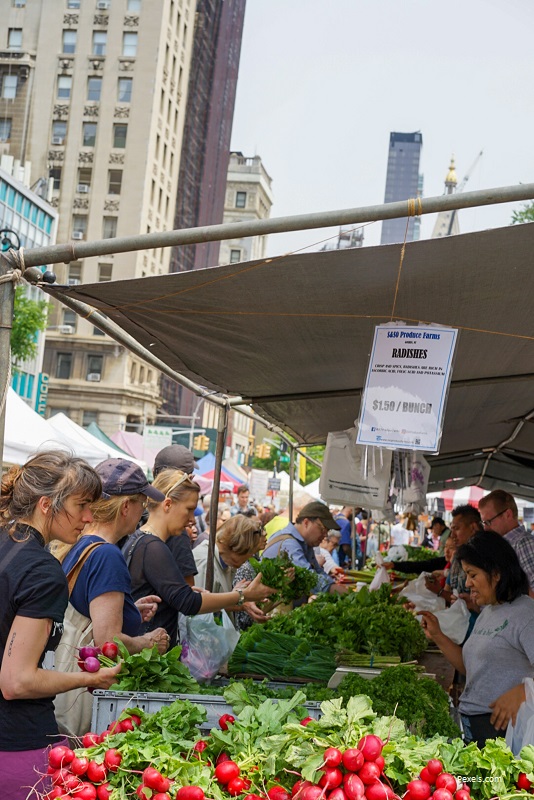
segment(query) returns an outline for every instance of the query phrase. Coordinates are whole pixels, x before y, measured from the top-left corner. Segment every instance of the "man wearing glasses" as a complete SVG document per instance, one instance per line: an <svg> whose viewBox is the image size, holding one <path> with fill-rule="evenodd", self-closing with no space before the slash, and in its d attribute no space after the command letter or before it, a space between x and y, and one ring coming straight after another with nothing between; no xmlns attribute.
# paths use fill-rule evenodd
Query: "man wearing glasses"
<svg viewBox="0 0 534 800"><path fill-rule="evenodd" d="M519 523L517 505L513 496L504 490L497 489L491 492L479 501L479 508L483 526L485 530L492 530L504 537L514 549L516 553L521 566L528 578L530 587L530 595L534 597L534 536Z"/></svg>
<svg viewBox="0 0 534 800"><path fill-rule="evenodd" d="M330 530L339 531L340 527L333 517L326 505L319 501L314 501L304 506L300 511L294 524L290 522L286 527L269 539L262 558L276 558L281 552L286 552L292 562L297 566L306 568L317 573L317 583L311 593L328 592L347 592L347 586L335 583L319 564L313 549L318 546Z"/></svg>

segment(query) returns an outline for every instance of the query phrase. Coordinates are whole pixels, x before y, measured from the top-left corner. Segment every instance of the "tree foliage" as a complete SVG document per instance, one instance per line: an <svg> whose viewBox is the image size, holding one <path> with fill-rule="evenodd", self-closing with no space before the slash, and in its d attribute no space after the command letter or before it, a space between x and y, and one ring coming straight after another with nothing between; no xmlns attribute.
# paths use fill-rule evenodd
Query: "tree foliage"
<svg viewBox="0 0 534 800"><path fill-rule="evenodd" d="M289 471L289 450L283 453L279 446L271 445L270 455L268 459L261 459L255 456L252 458L252 468L273 471L275 464L277 470ZM316 466L310 462L306 460L306 477L305 484L310 483L318 478L321 472L321 468ZM324 454L324 446L320 445L306 447L306 452L313 458L322 463Z"/></svg>
<svg viewBox="0 0 534 800"><path fill-rule="evenodd" d="M522 208L518 212L517 210L513 211L512 216L512 224L519 224L531 222L534 222L534 201L529 203L524 204Z"/></svg>
<svg viewBox="0 0 534 800"><path fill-rule="evenodd" d="M12 363L20 362L35 356L37 352L37 333L46 329L48 303L44 300L35 301L26 296L24 286L18 286L15 291L13 323L11 337Z"/></svg>

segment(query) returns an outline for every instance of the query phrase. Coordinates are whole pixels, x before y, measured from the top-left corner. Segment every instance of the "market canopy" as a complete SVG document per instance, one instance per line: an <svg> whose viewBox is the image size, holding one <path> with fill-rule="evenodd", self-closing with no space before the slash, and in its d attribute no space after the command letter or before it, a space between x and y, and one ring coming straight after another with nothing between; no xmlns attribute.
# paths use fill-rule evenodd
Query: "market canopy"
<svg viewBox="0 0 534 800"><path fill-rule="evenodd" d="M374 326L392 319L448 325L461 329L439 456L429 456L432 468L429 490L451 488L450 479L459 479L454 487L477 483L487 490L502 486L523 497L534 497L534 425L534 371L534 310L532 304L534 225L527 224L465 235L409 243L399 272L400 245L300 254L162 276L96 284L46 288L55 297L69 296L98 308L168 366L209 389L243 397L259 413L306 444L324 442L328 432L349 428L358 414Z"/></svg>

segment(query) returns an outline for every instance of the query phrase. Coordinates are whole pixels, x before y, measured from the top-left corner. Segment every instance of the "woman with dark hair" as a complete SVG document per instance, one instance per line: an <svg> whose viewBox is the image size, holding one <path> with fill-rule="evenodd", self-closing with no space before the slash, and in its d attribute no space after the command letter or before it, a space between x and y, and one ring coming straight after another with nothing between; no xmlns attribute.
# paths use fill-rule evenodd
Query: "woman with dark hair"
<svg viewBox="0 0 534 800"><path fill-rule="evenodd" d="M511 545L494 531L476 533L469 541L458 549L457 555L467 576L466 585L473 599L482 610L475 623L472 633L463 646L457 645L444 635L435 616L431 612L421 611L426 637L433 640L453 666L466 677L465 688L461 696L459 705L466 741L475 741L481 747L487 739L504 736L510 719L514 725L520 705L525 701L524 677L534 678L534 600L528 596L529 587L528 580Z"/></svg>

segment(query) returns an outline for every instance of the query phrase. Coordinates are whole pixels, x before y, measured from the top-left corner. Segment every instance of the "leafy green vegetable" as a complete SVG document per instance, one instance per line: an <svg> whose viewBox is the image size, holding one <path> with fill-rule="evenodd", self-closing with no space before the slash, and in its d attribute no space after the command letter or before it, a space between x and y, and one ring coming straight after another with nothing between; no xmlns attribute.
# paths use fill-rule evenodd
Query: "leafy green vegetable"
<svg viewBox="0 0 534 800"><path fill-rule="evenodd" d="M262 581L265 585L278 590L268 601L271 606L281 603L286 604L310 595L317 582L317 577L316 573L304 567L295 566L285 551L275 558L265 558L261 562L253 558L249 561L255 571L262 573ZM294 577L290 578L287 572L291 569L294 573Z"/></svg>
<svg viewBox="0 0 534 800"><path fill-rule="evenodd" d="M192 694L197 692L199 685L191 675L186 666L180 661L181 647L175 647L164 654L160 654L155 646L151 649L147 648L136 654L130 655L123 643L116 639L122 661L122 666L118 682L111 687L112 691L142 692L167 692L177 694ZM104 662L103 657L99 659Z"/></svg>
<svg viewBox="0 0 534 800"><path fill-rule="evenodd" d="M262 625L253 625L243 632L227 666L230 673L244 673L264 675L271 678L285 676L303 677L327 682L336 669L336 663L330 648L313 645L302 639L277 633L266 631Z"/></svg>

